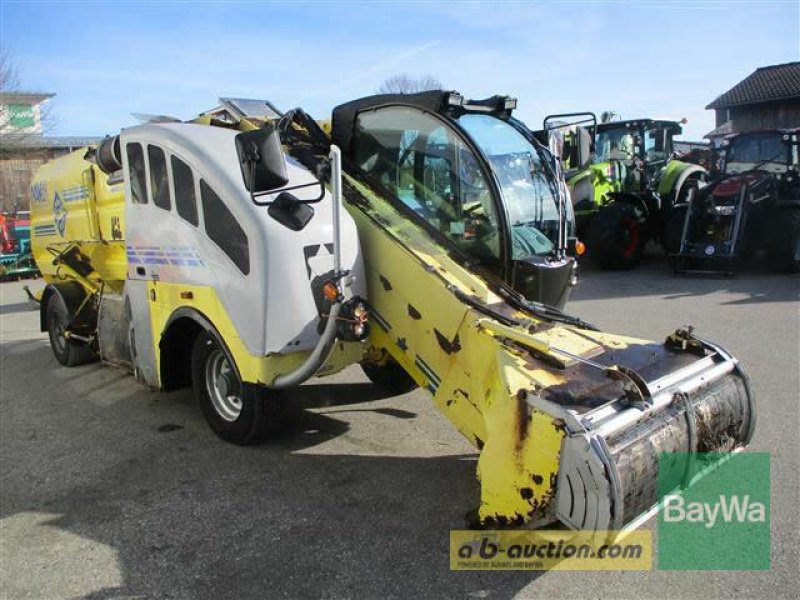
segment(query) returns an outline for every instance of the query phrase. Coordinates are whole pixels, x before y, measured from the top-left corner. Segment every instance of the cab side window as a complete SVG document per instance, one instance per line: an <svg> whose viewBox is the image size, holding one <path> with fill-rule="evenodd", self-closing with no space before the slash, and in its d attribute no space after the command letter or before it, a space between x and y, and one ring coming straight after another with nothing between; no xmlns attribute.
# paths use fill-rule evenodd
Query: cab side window
<svg viewBox="0 0 800 600"><path fill-rule="evenodd" d="M450 128L436 118L414 109L402 107L388 107L358 115L353 142L353 155L360 168L372 176L409 208L461 248L474 256L487 262L496 262L500 256L499 222L489 185L477 159L465 142Z"/></svg>
<svg viewBox="0 0 800 600"><path fill-rule="evenodd" d="M171 163L175 194L175 202L177 211L180 217L187 221L196 227L198 226L198 217L196 195L193 174L191 168L175 156L171 156Z"/></svg>
<svg viewBox="0 0 800 600"><path fill-rule="evenodd" d="M244 275L249 274L250 267L248 239L244 231L231 212L215 192L205 181L200 179L200 189L206 235L220 247Z"/></svg>
<svg viewBox="0 0 800 600"><path fill-rule="evenodd" d="M171 202L166 160L164 150L158 146L148 145L148 158L150 170L150 188L154 205L167 211L171 210Z"/></svg>
<svg viewBox="0 0 800 600"><path fill-rule="evenodd" d="M142 147L139 143L130 143L126 145L126 151L128 163L130 185L131 189L131 201L136 204L147 204L146 176L145 167L144 155Z"/></svg>

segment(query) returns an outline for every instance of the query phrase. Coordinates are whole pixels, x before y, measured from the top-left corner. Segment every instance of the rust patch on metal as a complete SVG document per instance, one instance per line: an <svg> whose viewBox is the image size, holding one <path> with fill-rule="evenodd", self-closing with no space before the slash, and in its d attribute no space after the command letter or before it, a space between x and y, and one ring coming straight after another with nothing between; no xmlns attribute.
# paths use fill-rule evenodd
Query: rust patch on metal
<svg viewBox="0 0 800 600"><path fill-rule="evenodd" d="M379 278L382 285L385 291L391 291L393 288L389 280L383 275L379 275Z"/></svg>
<svg viewBox="0 0 800 600"><path fill-rule="evenodd" d="M515 448L517 455L521 452L524 441L527 436L529 423L527 401L527 393L524 389L520 389L515 396L516 404L515 424L516 442L516 448Z"/></svg>
<svg viewBox="0 0 800 600"><path fill-rule="evenodd" d="M458 333L452 341L448 340L438 329L433 329L439 345L446 354L450 355L458 352L461 350L460 339Z"/></svg>
<svg viewBox="0 0 800 600"><path fill-rule="evenodd" d="M536 485L542 485L543 481L544 481L542 476L537 474L532 474L531 478Z"/></svg>
<svg viewBox="0 0 800 600"><path fill-rule="evenodd" d="M530 488L526 487L520 489L520 496L525 500L530 500L533 496L533 490Z"/></svg>
<svg viewBox="0 0 800 600"><path fill-rule="evenodd" d="M415 320L420 320L422 317L421 313L412 305L408 303L408 313L411 318Z"/></svg>

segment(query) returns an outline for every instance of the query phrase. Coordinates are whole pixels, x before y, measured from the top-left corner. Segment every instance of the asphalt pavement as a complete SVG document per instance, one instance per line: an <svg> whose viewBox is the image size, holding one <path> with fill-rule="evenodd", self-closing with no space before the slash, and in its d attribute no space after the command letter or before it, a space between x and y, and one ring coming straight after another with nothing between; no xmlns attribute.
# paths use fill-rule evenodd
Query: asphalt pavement
<svg viewBox="0 0 800 600"><path fill-rule="evenodd" d="M799 533L798 498L800 403L800 278L748 269L734 279L674 278L662 261L653 256L637 271L609 274L585 268L568 310L606 330L659 340L679 325L694 324L698 333L727 347L744 363L751 377L758 404L758 422L752 449L771 453L772 569L767 572L450 572L448 556L448 530L463 527L465 513L477 502L476 454L420 389L400 397L382 397L356 367L304 386L295 396L303 408L282 436L258 447L239 448L220 441L208 429L188 390L154 394L117 368L95 364L69 369L57 364L19 283L0 283L0 598L346 598L412 597L417 598L789 598L798 596Z"/></svg>

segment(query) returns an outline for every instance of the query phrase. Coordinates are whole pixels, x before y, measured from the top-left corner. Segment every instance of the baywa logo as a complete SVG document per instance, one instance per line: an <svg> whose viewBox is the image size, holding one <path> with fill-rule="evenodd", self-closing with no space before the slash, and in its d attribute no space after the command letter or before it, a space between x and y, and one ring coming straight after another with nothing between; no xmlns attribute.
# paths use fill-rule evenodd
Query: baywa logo
<svg viewBox="0 0 800 600"><path fill-rule="evenodd" d="M735 521L742 523L746 521L753 523L764 523L766 519L766 508L763 502L751 501L749 494L742 497L735 495L728 497L721 495L716 503L694 502L687 502L682 495L673 494L665 497L663 520L667 523L686 521L692 523L700 523L706 528L714 527L718 518L727 523Z"/></svg>
<svg viewBox="0 0 800 600"><path fill-rule="evenodd" d="M65 206L57 191L55 192L53 202L53 210L55 227L62 238L65 234L66 220L67 214Z"/></svg>
<svg viewBox="0 0 800 600"><path fill-rule="evenodd" d="M770 568L770 470L769 453L664 453L659 458L659 493L662 505L658 520L658 567L662 569L685 570L766 570Z"/></svg>

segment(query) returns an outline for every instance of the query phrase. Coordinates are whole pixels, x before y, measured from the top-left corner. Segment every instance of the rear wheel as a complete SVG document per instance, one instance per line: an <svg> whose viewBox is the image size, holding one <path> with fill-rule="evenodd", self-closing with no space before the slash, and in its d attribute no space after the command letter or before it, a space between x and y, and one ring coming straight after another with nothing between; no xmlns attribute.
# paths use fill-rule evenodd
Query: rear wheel
<svg viewBox="0 0 800 600"><path fill-rule="evenodd" d="M253 385L243 384L232 361L214 337L204 331L196 337L192 353L192 376L194 392L206 420L211 428L221 439L234 444L244 445L256 443L277 432L285 419L287 405L281 390L266 390Z"/></svg>
<svg viewBox="0 0 800 600"><path fill-rule="evenodd" d="M390 357L387 357L386 361L382 364L365 361L361 363L362 369L369 379L380 388L384 391L392 395L401 395L411 391L417 387L417 383L412 379L400 365Z"/></svg>
<svg viewBox="0 0 800 600"><path fill-rule="evenodd" d="M768 230L767 254L770 268L777 271L795 273L800 271L800 209L795 208L787 209L774 209L768 220Z"/></svg>
<svg viewBox="0 0 800 600"><path fill-rule="evenodd" d="M45 321L50 341L51 347L56 358L62 365L70 367L86 363L95 359L95 355L87 345L73 342L66 338L67 327L71 319L69 311L60 295L53 292L48 298L45 313Z"/></svg>
<svg viewBox="0 0 800 600"><path fill-rule="evenodd" d="M590 228L589 236L590 242L589 249L595 259L603 269L618 270L635 268L640 263L645 239L638 222L634 207L626 203L614 203L600 209L593 219Z"/></svg>

